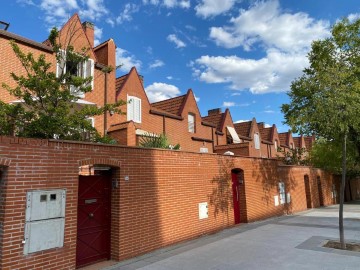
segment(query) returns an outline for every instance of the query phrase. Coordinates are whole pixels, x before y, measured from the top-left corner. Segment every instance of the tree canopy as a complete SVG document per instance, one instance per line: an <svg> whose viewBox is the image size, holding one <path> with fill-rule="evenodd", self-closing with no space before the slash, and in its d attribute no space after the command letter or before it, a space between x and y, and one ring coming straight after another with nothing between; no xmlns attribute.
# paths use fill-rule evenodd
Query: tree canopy
<svg viewBox="0 0 360 270"><path fill-rule="evenodd" d="M293 129L293 131L309 135L314 133L318 136L331 140L339 140L350 131L359 133L360 129L359 111L360 105L360 20L351 23L346 18L333 26L331 33L331 37L323 40L314 41L312 45L311 51L308 55L310 66L303 71L303 75L292 82L291 90L288 94L290 98L291 103L282 105L282 110L285 116L286 121Z"/></svg>
<svg viewBox="0 0 360 270"><path fill-rule="evenodd" d="M43 53L36 59L32 52L25 54L14 41L10 41L11 46L17 58L25 70L24 74L17 74L12 71L10 75L16 83L15 88L3 83L2 87L20 102L13 104L6 104L0 100L0 135L12 135L37 138L54 138L72 140L97 141L110 142L107 138L100 135L93 126L89 118L93 116L100 115L110 110L116 113L121 113L120 106L126 103L121 101L115 104L107 104L102 107L87 105L78 106L77 101L86 93L92 91L93 74L79 72L85 69L88 58L87 53L90 48L83 48L79 53L70 43L71 37L67 39L70 44L60 44L58 30L53 28L48 39L53 48L57 63L62 63L55 68L47 60ZM103 72L111 72L112 67L104 67Z"/></svg>
<svg viewBox="0 0 360 270"><path fill-rule="evenodd" d="M292 82L289 94L290 104L281 105L287 123L291 126L294 131L303 134L316 134L318 138L326 139L326 144L318 144L312 153L324 167L330 167L335 172L337 168L341 168L342 176L340 192L339 225L341 247L345 249L343 218L343 206L347 164L350 156L347 154L348 138L352 145L356 145L351 150L359 151L360 120L359 116L360 106L360 18L352 23L346 18L332 26L331 36L323 40L314 41L308 56L310 66L303 71L303 75ZM329 155L334 154L339 150L339 145L341 149L341 159L334 157L329 160L325 160Z"/></svg>

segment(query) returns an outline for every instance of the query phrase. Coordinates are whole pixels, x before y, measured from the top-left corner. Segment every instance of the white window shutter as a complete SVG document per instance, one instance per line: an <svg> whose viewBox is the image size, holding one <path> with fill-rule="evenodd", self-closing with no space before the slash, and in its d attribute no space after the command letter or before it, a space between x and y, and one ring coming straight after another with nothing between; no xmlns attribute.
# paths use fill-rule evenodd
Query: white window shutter
<svg viewBox="0 0 360 270"><path fill-rule="evenodd" d="M141 123L141 99L132 96L128 96L127 101L128 101L127 108L127 121L133 120L133 121L137 123Z"/></svg>
<svg viewBox="0 0 360 270"><path fill-rule="evenodd" d="M256 133L254 134L255 148L256 149L260 149L260 142L259 135L260 134Z"/></svg>
<svg viewBox="0 0 360 270"><path fill-rule="evenodd" d="M127 121L133 120L134 116L134 101L133 97L129 96L128 95L127 102Z"/></svg>
<svg viewBox="0 0 360 270"><path fill-rule="evenodd" d="M134 121L138 123L141 123L141 99L137 98L135 98L134 103L135 107L134 108Z"/></svg>
<svg viewBox="0 0 360 270"><path fill-rule="evenodd" d="M56 76L58 79L61 75L65 74L66 70L66 51L63 50L59 50L60 58L58 62L57 61L56 72Z"/></svg>
<svg viewBox="0 0 360 270"><path fill-rule="evenodd" d="M84 76L85 74L84 78L86 78L92 76L91 87L92 91L94 88L94 60L92 59L88 59L86 62L86 67L84 69Z"/></svg>

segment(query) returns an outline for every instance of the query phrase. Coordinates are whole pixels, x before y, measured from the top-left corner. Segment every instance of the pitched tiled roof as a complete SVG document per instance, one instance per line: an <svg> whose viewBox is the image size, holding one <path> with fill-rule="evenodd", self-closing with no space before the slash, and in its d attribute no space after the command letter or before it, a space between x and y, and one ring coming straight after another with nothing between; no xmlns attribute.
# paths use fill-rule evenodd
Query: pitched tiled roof
<svg viewBox="0 0 360 270"><path fill-rule="evenodd" d="M116 82L115 84L116 88L116 92L118 92L124 83L126 79L129 74L126 74L120 77L116 78Z"/></svg>
<svg viewBox="0 0 360 270"><path fill-rule="evenodd" d="M241 136L246 137L250 137L250 132L252 121L246 121L248 122L234 123L234 127L237 133Z"/></svg>
<svg viewBox="0 0 360 270"><path fill-rule="evenodd" d="M151 104L151 106L157 109L176 115L180 115L181 113L182 106L185 100L186 96L187 95L184 95L180 96L162 101L156 102Z"/></svg>
<svg viewBox="0 0 360 270"><path fill-rule="evenodd" d="M312 146L314 141L313 137L309 136L305 136L304 138L305 142L305 146L307 149L311 149Z"/></svg>
<svg viewBox="0 0 360 270"><path fill-rule="evenodd" d="M259 123L258 126L258 128L260 133L261 139L266 141L271 142L272 140L271 136L272 132L272 128L273 127L265 128L263 124Z"/></svg>
<svg viewBox="0 0 360 270"><path fill-rule="evenodd" d="M222 131L221 128L223 127L221 127L223 120L224 114L226 113L221 113L217 114L209 115L201 118L205 122L211 123L212 124L216 126L216 128L218 131Z"/></svg>
<svg viewBox="0 0 360 270"><path fill-rule="evenodd" d="M280 144L282 145L284 145L288 146L288 132L284 132L286 133L281 133L277 134L279 135Z"/></svg>

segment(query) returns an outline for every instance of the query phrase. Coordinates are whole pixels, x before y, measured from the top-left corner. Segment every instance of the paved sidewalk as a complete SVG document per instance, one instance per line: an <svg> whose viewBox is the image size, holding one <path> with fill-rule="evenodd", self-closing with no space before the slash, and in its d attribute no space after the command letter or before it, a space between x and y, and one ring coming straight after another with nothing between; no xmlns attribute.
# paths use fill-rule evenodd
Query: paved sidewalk
<svg viewBox="0 0 360 270"><path fill-rule="evenodd" d="M230 270L249 269L256 270L260 269L273 270L289 269L294 270L309 269L360 270L360 252L354 252L323 248L322 243L328 239L338 238L338 205L324 208L314 209L291 216L287 216L249 224L241 225L218 233L181 244L162 249L103 269L110 270L130 270L134 269L151 270L193 270ZM351 240L360 242L360 204L349 204L344 207L345 227L345 236L347 241Z"/></svg>

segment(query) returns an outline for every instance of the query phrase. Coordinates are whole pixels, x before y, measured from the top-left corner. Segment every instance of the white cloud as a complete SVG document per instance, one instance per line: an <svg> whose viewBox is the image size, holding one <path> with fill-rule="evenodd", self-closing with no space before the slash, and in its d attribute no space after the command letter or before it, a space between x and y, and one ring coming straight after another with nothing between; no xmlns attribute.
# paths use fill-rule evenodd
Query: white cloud
<svg viewBox="0 0 360 270"><path fill-rule="evenodd" d="M202 81L209 83L229 83L231 89L238 90L248 90L254 94L258 94L272 92L279 92L288 90L290 84L293 79L301 75L302 69L309 64L305 55L283 53L275 49L267 50L267 56L258 60L246 59L235 56L202 56L195 61L197 65L193 66L194 75Z"/></svg>
<svg viewBox="0 0 360 270"><path fill-rule="evenodd" d="M157 0L144 0L142 1L144 5L156 5L156 6L160 5L167 8L173 8L178 7L187 9L190 8L190 0L161 0L163 1Z"/></svg>
<svg viewBox="0 0 360 270"><path fill-rule="evenodd" d="M265 128L269 128L273 126L272 125L265 123L264 126Z"/></svg>
<svg viewBox="0 0 360 270"><path fill-rule="evenodd" d="M197 30L194 26L190 25L186 25L185 28L191 31L196 31Z"/></svg>
<svg viewBox="0 0 360 270"><path fill-rule="evenodd" d="M272 0L265 2L257 2L247 10L240 10L239 16L231 18L230 25L221 27L212 27L210 30L210 37L215 41L217 45L228 48L232 48L241 46L246 50L250 50L255 43L259 43L268 48L277 48L283 51L289 52L298 51L307 51L313 40L323 38L329 36L329 22L320 20L316 21L307 14L302 12L292 14L283 12L280 7L278 0Z"/></svg>
<svg viewBox="0 0 360 270"><path fill-rule="evenodd" d="M141 65L142 65L141 61L135 58L135 56L125 50L120 48L116 48L116 65L122 65L119 69L125 72L129 72L132 67L135 66L138 71L141 69Z"/></svg>
<svg viewBox="0 0 360 270"><path fill-rule="evenodd" d="M181 40L174 34L170 34L169 36L168 34L167 40L174 43L176 46L176 48L181 48L186 47L186 44Z"/></svg>
<svg viewBox="0 0 360 270"><path fill-rule="evenodd" d="M111 27L113 27L115 26L115 22L112 18L108 18L105 20L107 24L108 23Z"/></svg>
<svg viewBox="0 0 360 270"><path fill-rule="evenodd" d="M88 0L86 1L81 1L82 3L86 3L86 5L81 8L80 7L79 13L80 17L84 18L88 18L93 21L99 20L100 19L105 15L109 13L108 9L105 7L104 0ZM66 0L69 1L77 1L75 0Z"/></svg>
<svg viewBox="0 0 360 270"><path fill-rule="evenodd" d="M241 123L251 121L249 120L238 120L233 123Z"/></svg>
<svg viewBox="0 0 360 270"><path fill-rule="evenodd" d="M348 17L347 17L350 22L354 22L356 20L360 18L360 13L351 13L353 14L349 14Z"/></svg>
<svg viewBox="0 0 360 270"><path fill-rule="evenodd" d="M264 113L268 113L271 114L276 112L273 110L265 110Z"/></svg>
<svg viewBox="0 0 360 270"><path fill-rule="evenodd" d="M239 16L231 19L229 26L211 28L210 37L219 45L229 48L241 46L246 50L251 50L254 45L264 49L265 56L259 59L248 59L239 57L235 55L229 56L211 56L205 55L195 60L192 66L194 76L207 83L228 83L233 90L247 90L256 94L288 91L292 80L302 74L302 70L309 64L306 55L309 50L313 40L329 36L329 23L324 21L317 21L304 13L289 14L282 11L277 0L271 0L266 2L257 2L247 10L241 10Z"/></svg>
<svg viewBox="0 0 360 270"><path fill-rule="evenodd" d="M197 97L194 93L194 95L196 102L200 102L200 97Z"/></svg>
<svg viewBox="0 0 360 270"><path fill-rule="evenodd" d="M44 19L47 25L51 26L57 26L59 27L68 20L71 15L78 12L82 19L88 19L92 21L96 21L99 20L109 13L108 9L105 7L104 0L89 0L85 1L73 0L40 0L39 2L35 2L31 0L18 0L19 3L27 5L32 5L36 6L41 9L44 13Z"/></svg>
<svg viewBox="0 0 360 270"><path fill-rule="evenodd" d="M133 19L132 14L137 12L139 11L139 7L137 5L129 3L127 3L124 8L123 10L116 19L116 23L118 24L122 24L123 22L130 21Z"/></svg>
<svg viewBox="0 0 360 270"><path fill-rule="evenodd" d="M168 76L166 77L168 80L172 80L174 78L172 76Z"/></svg>
<svg viewBox="0 0 360 270"><path fill-rule="evenodd" d="M146 87L145 90L149 99L151 103L155 102L160 101L178 96L180 94L180 90L175 86L170 84L155 82L154 83Z"/></svg>
<svg viewBox="0 0 360 270"><path fill-rule="evenodd" d="M165 65L164 62L158 59L153 62L154 63L149 64L149 68L152 69L164 66Z"/></svg>
<svg viewBox="0 0 360 270"><path fill-rule="evenodd" d="M201 4L200 2L196 7L195 5L196 15L201 17L206 18L213 16L215 16L228 11L232 8L237 1L238 0L221 0L223 1L215 0L201 0Z"/></svg>
<svg viewBox="0 0 360 270"><path fill-rule="evenodd" d="M101 28L99 28L95 26L94 33L94 44L96 47L99 43L100 45L100 40L102 39L103 29Z"/></svg>
<svg viewBox="0 0 360 270"><path fill-rule="evenodd" d="M226 107L232 107L236 105L235 102L223 102L223 105L221 106Z"/></svg>
<svg viewBox="0 0 360 270"><path fill-rule="evenodd" d="M231 96L240 96L242 94L237 92L236 93L232 93Z"/></svg>

